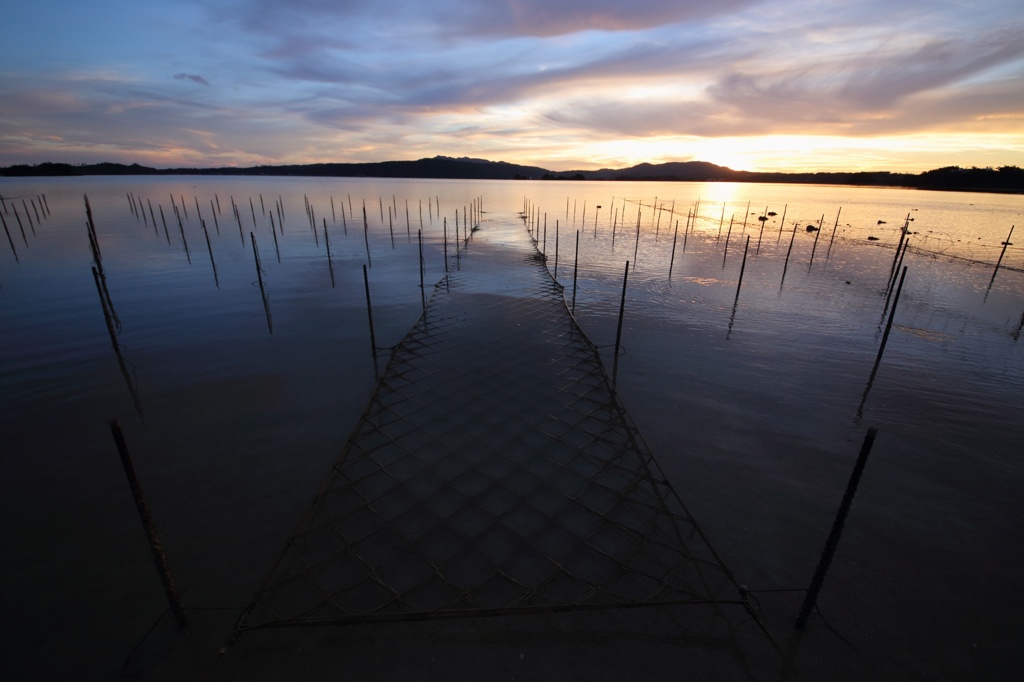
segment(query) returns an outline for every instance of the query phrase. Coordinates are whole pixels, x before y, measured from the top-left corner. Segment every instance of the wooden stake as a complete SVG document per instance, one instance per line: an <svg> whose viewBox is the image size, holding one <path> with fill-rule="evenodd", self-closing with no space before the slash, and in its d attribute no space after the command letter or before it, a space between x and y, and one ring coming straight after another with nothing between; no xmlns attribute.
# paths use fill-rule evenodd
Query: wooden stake
<svg viewBox="0 0 1024 682"><path fill-rule="evenodd" d="M179 627L184 628L187 622L162 544L133 464L119 421L115 418L108 421L130 488L158 573L163 584L165 595Z"/></svg>
<svg viewBox="0 0 1024 682"><path fill-rule="evenodd" d="M803 630L814 607L838 544L863 471L877 434L877 429L869 427L843 497L802 605L796 624L797 629Z"/></svg>
<svg viewBox="0 0 1024 682"><path fill-rule="evenodd" d="M219 279L210 241L208 231L205 224L205 220L200 219L206 242L213 272L215 280L215 284L219 289Z"/></svg>
<svg viewBox="0 0 1024 682"><path fill-rule="evenodd" d="M362 267L368 315L369 330L370 334L371 350L373 359L375 379L379 379L379 370L375 337L370 290L368 279L367 267L365 263Z"/></svg>

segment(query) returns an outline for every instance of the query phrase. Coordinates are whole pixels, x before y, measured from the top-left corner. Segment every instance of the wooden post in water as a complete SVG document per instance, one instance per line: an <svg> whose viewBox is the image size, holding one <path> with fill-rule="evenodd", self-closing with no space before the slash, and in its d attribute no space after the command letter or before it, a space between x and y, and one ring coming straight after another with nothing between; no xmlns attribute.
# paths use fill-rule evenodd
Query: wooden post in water
<svg viewBox="0 0 1024 682"><path fill-rule="evenodd" d="M755 251L755 256L759 255L760 246L762 239L765 226L768 220L768 208L767 204L764 213L760 215L758 219L761 224L757 243Z"/></svg>
<svg viewBox="0 0 1024 682"><path fill-rule="evenodd" d="M784 267L781 280L780 281L780 295L783 286L786 273L788 269L788 261L790 257L798 225L798 221L794 221L794 227L784 263Z"/></svg>
<svg viewBox="0 0 1024 682"><path fill-rule="evenodd" d="M375 337L370 290L368 279L367 267L365 263L362 268L367 306L370 337L372 357L373 357L374 373L375 379L379 380L379 370Z"/></svg>
<svg viewBox="0 0 1024 682"><path fill-rule="evenodd" d="M364 239L367 255L367 262L369 267L372 267L372 261L370 251L370 246L368 240L368 223L365 204L364 200L362 208L363 212L364 232Z"/></svg>
<svg viewBox="0 0 1024 682"><path fill-rule="evenodd" d="M1010 230L1005 240L1002 244L1003 247L992 274L986 293L990 290L994 282L1002 260L1005 254L1007 248L1010 244L1010 240L1015 226L1011 226Z"/></svg>
<svg viewBox="0 0 1024 682"><path fill-rule="evenodd" d="M842 207L840 207L838 211L833 230L830 239L826 256L826 260L829 260L832 246L837 229Z"/></svg>
<svg viewBox="0 0 1024 682"><path fill-rule="evenodd" d="M332 256L330 250L330 243L327 228L326 220L324 217L323 222L323 228L325 239L325 243L332 287L335 288L335 278L333 270Z"/></svg>
<svg viewBox="0 0 1024 682"><path fill-rule="evenodd" d="M891 282L895 281L895 275L898 271L897 264L904 239L906 238L909 226L909 220L910 214L908 213L903 227L901 230L900 238L897 245L893 260L887 280L888 284L886 290L888 292L891 286Z"/></svg>
<svg viewBox="0 0 1024 682"><path fill-rule="evenodd" d="M636 229L635 247L634 252L634 257L633 262L635 262L637 258L639 241L640 237L641 217L641 210L642 209L638 208L638 215ZM641 204L642 207L642 201Z"/></svg>
<svg viewBox="0 0 1024 682"><path fill-rule="evenodd" d="M16 261L16 263L20 264L20 260L17 253L14 243L12 239L5 219L1 213L0 215L0 220L2 220L3 226L11 249Z"/></svg>
<svg viewBox="0 0 1024 682"><path fill-rule="evenodd" d="M243 250L245 245L244 236L242 225L239 212L237 206L233 200L233 197L231 197L232 209L238 225L240 237L243 246Z"/></svg>
<svg viewBox="0 0 1024 682"><path fill-rule="evenodd" d="M887 285L885 305L883 309L882 318L883 320L890 303L896 283L896 278L895 275ZM904 241L902 249L897 262L897 267L894 275L899 273L905 258L905 255L909 248L910 238Z"/></svg>
<svg viewBox="0 0 1024 682"><path fill-rule="evenodd" d="M784 211L781 218L780 223L780 229L779 234L777 240L777 245L781 241L781 237L784 227L786 214L788 209L788 203L784 205Z"/></svg>
<svg viewBox="0 0 1024 682"><path fill-rule="evenodd" d="M729 340L734 322L736 313L738 308L738 301L742 284L749 245L750 237L751 236L747 235L741 267L739 275L735 299L726 338L726 340Z"/></svg>
<svg viewBox="0 0 1024 682"><path fill-rule="evenodd" d="M890 311L888 319L874 364L856 413L855 422L859 422L863 416L863 409L877 373L893 323L899 299L907 272L907 267L904 265L899 281Z"/></svg>
<svg viewBox="0 0 1024 682"><path fill-rule="evenodd" d="M576 240L574 261L573 284L573 291L572 298L571 313L574 314L575 308L577 285L578 263L579 233L578 229L576 232ZM1022 319L1024 319L1024 315L1022 315Z"/></svg>
<svg viewBox="0 0 1024 682"><path fill-rule="evenodd" d="M213 272L216 287L219 288L219 279L215 262L214 257L212 252L212 248L207 228L205 224L205 220L200 219L206 242Z"/></svg>
<svg viewBox="0 0 1024 682"><path fill-rule="evenodd" d="M674 263L674 259L676 250L676 246L678 234L678 218L675 222L675 227L672 248L670 260L670 266L668 276L669 279L671 279ZM685 240L685 234L684 237Z"/></svg>
<svg viewBox="0 0 1024 682"><path fill-rule="evenodd" d="M810 271L814 261L816 248L821 231L821 227L823 223L824 214L820 217L818 228L815 233L815 237L812 248L812 252L810 258L808 271Z"/></svg>
<svg viewBox="0 0 1024 682"><path fill-rule="evenodd" d="M730 242L731 238L731 232L734 222L734 215L731 215L730 220L730 224L727 232L727 236L724 248L723 254L723 258L722 269L724 270L726 263L727 255Z"/></svg>
<svg viewBox="0 0 1024 682"><path fill-rule="evenodd" d="M278 240L274 222L274 213L272 210L270 213L271 230L275 248L276 257L279 263L281 262L281 259Z"/></svg>
<svg viewBox="0 0 1024 682"><path fill-rule="evenodd" d="M421 293L421 301L423 310L426 310L425 288L424 279L424 261L423 254L422 231L421 228L418 232L419 260L420 285Z"/></svg>
<svg viewBox="0 0 1024 682"><path fill-rule="evenodd" d="M877 429L869 427L843 497L802 605L796 624L797 629L803 630L814 607L839 541L862 474L877 434Z"/></svg>
<svg viewBox="0 0 1024 682"><path fill-rule="evenodd" d="M190 253L185 232L184 232L180 214L177 214L178 220L179 229L187 259L188 263L191 265Z"/></svg>
<svg viewBox="0 0 1024 682"><path fill-rule="evenodd" d="M129 371L120 346L117 341L117 334L115 330L114 317L111 306L109 306L109 292L105 292L105 287L101 280L101 274L94 264L91 269L100 300L105 322L114 352L121 372L140 418L144 418L137 389Z"/></svg>
<svg viewBox="0 0 1024 682"><path fill-rule="evenodd" d="M254 233L250 232L250 236L254 255L254 258L263 305L265 310L265 314L268 326L268 330L272 335L272 319L268 300L265 291L265 287L262 276L263 272L257 245L255 241Z"/></svg>
<svg viewBox="0 0 1024 682"><path fill-rule="evenodd" d="M184 627L187 622L162 544L133 464L119 421L115 418L108 421L130 488L148 543L170 607L179 627Z"/></svg>
<svg viewBox="0 0 1024 682"><path fill-rule="evenodd" d="M559 222L556 218L555 243L555 252L554 271L553 278L557 284L558 276L559 245Z"/></svg>
<svg viewBox="0 0 1024 682"><path fill-rule="evenodd" d="M159 205L159 210L161 214L161 218L165 235L168 245L170 245L170 241L168 228L167 228L165 216L162 208L162 204Z"/></svg>
<svg viewBox="0 0 1024 682"><path fill-rule="evenodd" d="M17 210L16 206L12 202L12 207L19 226L20 231L26 248L28 247L27 237L23 227L23 223Z"/></svg>
<svg viewBox="0 0 1024 682"><path fill-rule="evenodd" d="M546 212L545 214L545 218L543 226L543 235L542 252L546 261L547 256L546 253L546 227L547 229L546 220ZM575 212L574 214L574 225L575 223Z"/></svg>
<svg viewBox="0 0 1024 682"><path fill-rule="evenodd" d="M621 343L621 338L628 277L630 261L626 261L622 289L619 314L618 316L613 365L612 386L613 392L617 384L617 375L618 361Z"/></svg>

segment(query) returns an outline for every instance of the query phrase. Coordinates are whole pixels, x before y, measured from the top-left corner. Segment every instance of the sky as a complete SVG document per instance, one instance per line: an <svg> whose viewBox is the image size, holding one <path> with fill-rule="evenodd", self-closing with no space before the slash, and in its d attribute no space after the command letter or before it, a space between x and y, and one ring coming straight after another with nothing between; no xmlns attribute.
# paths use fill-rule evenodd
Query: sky
<svg viewBox="0 0 1024 682"><path fill-rule="evenodd" d="M918 172L944 166L1024 166L1024 2L1020 0L386 0L20 0L5 4L0 56L0 164L122 162L166 168L400 160L446 155L536 165L556 171L627 167L641 162L706 161L742 170Z"/></svg>

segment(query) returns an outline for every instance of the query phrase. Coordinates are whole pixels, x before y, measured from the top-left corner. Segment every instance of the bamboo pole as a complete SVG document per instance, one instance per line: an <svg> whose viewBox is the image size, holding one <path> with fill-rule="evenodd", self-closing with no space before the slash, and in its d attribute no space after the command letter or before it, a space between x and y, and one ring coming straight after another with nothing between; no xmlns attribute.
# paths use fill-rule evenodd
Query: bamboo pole
<svg viewBox="0 0 1024 682"><path fill-rule="evenodd" d="M368 279L367 267L365 263L362 268L367 306L369 328L372 357L373 357L374 373L375 379L379 381L379 370L377 354L377 348L375 336L370 289Z"/></svg>
<svg viewBox="0 0 1024 682"><path fill-rule="evenodd" d="M16 261L16 263L20 264L20 260L17 253L14 243L12 239L5 219L1 213L0 216L0 220L2 220L4 230L8 240L11 249Z"/></svg>
<svg viewBox="0 0 1024 682"><path fill-rule="evenodd" d="M877 429L869 427L841 502L804 600L796 624L797 629L803 630L814 607L837 547L862 474L877 434Z"/></svg>
<svg viewBox="0 0 1024 682"><path fill-rule="evenodd" d="M335 279L331 254L330 249L330 243L327 228L326 218L323 218L323 228L328 262L332 288L335 288Z"/></svg>
<svg viewBox="0 0 1024 682"><path fill-rule="evenodd" d="M780 294L784 284L784 280L788 269L788 263L792 249L798 225L798 221L794 221L794 226L785 261L784 262L784 267L781 280L780 281Z"/></svg>
<svg viewBox="0 0 1024 682"><path fill-rule="evenodd" d="M209 236L207 228L204 220L200 219L206 242L213 272L215 280L215 284L219 289L219 279Z"/></svg>
<svg viewBox="0 0 1024 682"><path fill-rule="evenodd" d="M621 338L627 287L629 268L630 262L626 261L621 294L619 315L618 316L616 336L614 348L613 373L612 376L612 390L614 391L617 385L617 375L618 361L621 344Z"/></svg>
<svg viewBox="0 0 1024 682"><path fill-rule="evenodd" d="M837 214L833 230L830 239L826 256L826 260L829 260L834 239L837 229L842 207L840 207Z"/></svg>
<svg viewBox="0 0 1024 682"><path fill-rule="evenodd" d="M675 222L675 227L672 247L670 261L670 266L668 276L669 279L671 279L674 263L675 254L676 250L676 246L678 235L678 218Z"/></svg>
<svg viewBox="0 0 1024 682"><path fill-rule="evenodd" d="M874 364L856 413L855 422L859 423L863 416L863 409L879 368L880 364L894 320L897 307L901 292L907 272L907 266L904 265L899 281L890 311L888 319Z"/></svg>
<svg viewBox="0 0 1024 682"><path fill-rule="evenodd" d="M1010 245L1010 240L1015 226L1011 226L1010 230L1006 238L1002 244L1003 247L1000 253L1000 255L993 270L992 276L988 285L987 291L991 289L1008 246Z"/></svg>
<svg viewBox="0 0 1024 682"><path fill-rule="evenodd" d="M815 238L813 243L812 250L809 263L808 271L810 271L814 261L816 248L821 231L821 227L823 223L824 215L823 213L820 219L817 230L815 232Z"/></svg>
<svg viewBox="0 0 1024 682"><path fill-rule="evenodd" d="M738 308L738 301L742 285L750 239L750 235L747 235L738 281L735 299L726 337L726 340L729 340Z"/></svg>
<svg viewBox="0 0 1024 682"><path fill-rule="evenodd" d="M170 241L168 228L167 228L165 216L162 208L162 204L159 205L159 210L161 214L162 223L165 234L166 241L170 246Z"/></svg>
<svg viewBox="0 0 1024 682"><path fill-rule="evenodd" d="M277 233L275 229L274 221L273 216L274 214L272 210L270 214L271 227L271 231L275 247L276 258L280 264L281 258Z"/></svg>
<svg viewBox="0 0 1024 682"><path fill-rule="evenodd" d="M577 288L578 261L579 239L579 229L576 232L576 240L574 261L573 282L573 291L572 298L571 313L574 314L575 308ZM1021 319L1024 319L1023 315Z"/></svg>
<svg viewBox="0 0 1024 682"><path fill-rule="evenodd" d="M250 235L258 281L265 313L269 333L272 334L272 318L269 306L269 302L265 290L265 285L262 276L263 272L257 244L255 240L254 233L250 231Z"/></svg>
<svg viewBox="0 0 1024 682"><path fill-rule="evenodd" d="M424 264L422 236L422 230L418 230L419 263L421 298L422 307L425 312L426 309L425 285L424 282Z"/></svg>
<svg viewBox="0 0 1024 682"><path fill-rule="evenodd" d="M179 627L184 628L187 621L173 577L162 544L133 464L119 421L115 418L108 421L129 485L152 555L157 571L163 585L166 598Z"/></svg>

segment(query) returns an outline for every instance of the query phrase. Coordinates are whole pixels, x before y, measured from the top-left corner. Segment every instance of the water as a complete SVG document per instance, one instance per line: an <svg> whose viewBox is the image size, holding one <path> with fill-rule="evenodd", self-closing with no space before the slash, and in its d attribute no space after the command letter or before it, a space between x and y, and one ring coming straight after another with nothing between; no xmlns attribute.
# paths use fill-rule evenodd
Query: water
<svg viewBox="0 0 1024 682"><path fill-rule="evenodd" d="M120 418L186 605L244 607L357 419L374 382L362 270L368 259L361 212L365 200L371 266L368 270L378 347L396 344L418 316L420 207L427 288L443 276L443 230L436 203L454 233L454 214L481 196L488 221L516 221L518 211L536 212L539 237L554 271L556 220L560 279L571 299L576 231L580 230L576 315L611 367L624 263L631 263L618 374L620 392L666 473L737 575L755 589L803 587L808 580L866 427L881 430L820 606L836 627L876 662L881 677L950 670L1004 671L1019 627L1021 455L1024 373L1019 327L1024 309L1024 248L1009 246L996 279L989 283L1007 233L1024 211L1020 196L779 185L156 177L3 180L3 197L46 197L52 214L22 238L12 213L5 215L21 264L0 236L0 393L3 397L5 545L10 549L1 580L7 610L5 670L60 675L72 669L111 674L165 607L106 423ZM82 194L90 199L112 300L123 326L118 339L139 390L144 419L137 414L110 345L91 271ZM895 324L871 391L863 394L883 329L884 293L901 227L909 214L911 247ZM802 660L833 677L865 672L827 632L811 642ZM273 327L269 334L248 232L258 240ZM269 227L280 198L285 217L278 261ZM207 224L220 286L216 285L194 200ZM800 605L767 596L783 623ZM326 218L336 282L332 288L322 230ZM172 195L182 214L190 265L171 205ZM146 223L131 213L128 194L146 205ZM750 244L738 299L736 286L748 235ZM315 213L316 239L305 211L307 198ZM238 206L242 230L231 212L231 196ZM685 223L699 199L697 223Z"/></svg>

